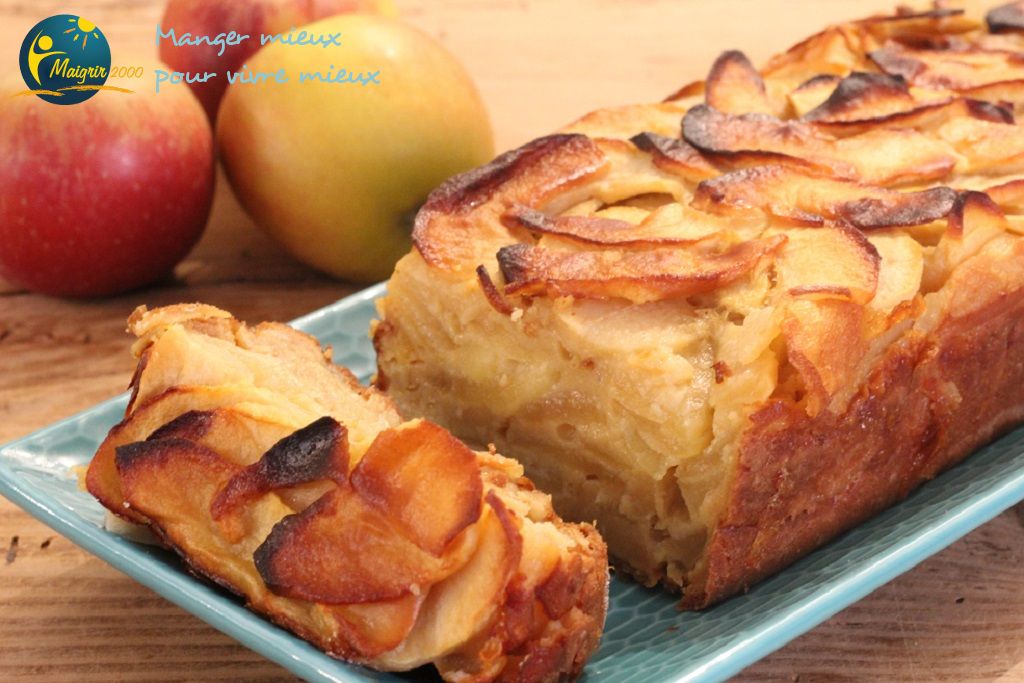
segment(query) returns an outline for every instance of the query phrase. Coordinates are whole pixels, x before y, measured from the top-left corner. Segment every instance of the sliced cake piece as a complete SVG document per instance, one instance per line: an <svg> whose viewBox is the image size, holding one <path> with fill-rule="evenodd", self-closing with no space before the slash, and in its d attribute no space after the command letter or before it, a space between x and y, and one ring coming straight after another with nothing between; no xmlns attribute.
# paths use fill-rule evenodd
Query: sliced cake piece
<svg viewBox="0 0 1024 683"><path fill-rule="evenodd" d="M249 326L210 306L182 305L132 313L128 327L139 339L133 350L139 359L125 420L112 429L88 468L87 487L115 516L150 528L164 544L178 552L192 571L242 596L252 608L337 657L383 670L402 671L432 663L447 681L550 681L577 675L598 643L606 610L608 571L605 545L591 525L566 524L553 512L549 497L535 489L518 464L491 451L474 452L437 425L423 420L402 421L388 397L361 386L348 371L333 364L315 339L279 323Z"/></svg>

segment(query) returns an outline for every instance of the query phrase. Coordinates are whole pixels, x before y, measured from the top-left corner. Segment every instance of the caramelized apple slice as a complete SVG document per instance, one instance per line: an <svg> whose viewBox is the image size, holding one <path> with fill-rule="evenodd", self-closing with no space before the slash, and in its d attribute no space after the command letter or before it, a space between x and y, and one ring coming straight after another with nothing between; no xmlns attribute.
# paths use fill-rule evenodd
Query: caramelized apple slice
<svg viewBox="0 0 1024 683"><path fill-rule="evenodd" d="M269 491L296 486L320 480L330 480L340 485L347 481L349 456L346 428L332 418L325 416L279 440L265 452L259 460L238 473L228 482L212 502L211 513L214 519L220 519L238 507Z"/></svg>
<svg viewBox="0 0 1024 683"><path fill-rule="evenodd" d="M858 179L866 183L883 185L930 180L944 176L953 169L957 160L947 145L913 130L871 130L858 135L838 139L821 132L810 123L801 121L785 121L762 114L730 116L701 105L689 110L683 121L683 137L698 149L719 159L746 158L765 163L780 163L808 169L842 178Z"/></svg>
<svg viewBox="0 0 1024 683"><path fill-rule="evenodd" d="M230 405L209 410L192 410L181 415L152 432L146 439L150 441L165 438L183 438L200 444L217 452L220 456L233 464L244 467L258 460L269 445L289 434L292 428L289 424L284 424L254 417L242 409Z"/></svg>
<svg viewBox="0 0 1024 683"><path fill-rule="evenodd" d="M1024 78L1019 80L1001 81L962 89L958 91L965 97L977 100L981 100L1010 106L1015 113L1020 113L1024 107Z"/></svg>
<svg viewBox="0 0 1024 683"><path fill-rule="evenodd" d="M816 298L836 298L849 300L859 304L866 304L874 295L877 288L880 258L875 248L858 230L841 226L816 228L799 228L780 231L789 239L775 260L779 286L793 296Z"/></svg>
<svg viewBox="0 0 1024 683"><path fill-rule="evenodd" d="M151 311L144 306L137 307L130 315L127 322L128 331L138 338L133 347L133 353L137 356L141 356L142 351L172 325L187 325L191 329L195 329L218 336L229 336L238 325L228 312L206 304L194 303L158 308ZM131 384L134 386L139 374L138 370Z"/></svg>
<svg viewBox="0 0 1024 683"><path fill-rule="evenodd" d="M700 152L684 140L665 136L650 132L643 132L629 139L639 149L651 154L653 162L658 168L692 182L696 182L716 176L719 172L717 168L705 159Z"/></svg>
<svg viewBox="0 0 1024 683"><path fill-rule="evenodd" d="M277 524L253 555L256 567L268 587L278 595L329 604L369 603L395 599L418 592L448 576L464 564L472 546L467 535L462 538L462 546L440 558L422 549L406 537L400 525L353 489L347 486L332 489L318 501L300 513L286 517Z"/></svg>
<svg viewBox="0 0 1024 683"><path fill-rule="evenodd" d="M734 49L722 53L713 64L705 85L706 104L720 111L735 114L756 112L767 113L775 113L765 91L765 85L760 74L743 53Z"/></svg>
<svg viewBox="0 0 1024 683"><path fill-rule="evenodd" d="M223 450L240 464L248 464L258 459L265 448L306 420L295 408L290 408L271 395L238 387L221 387L183 387L170 389L143 404L110 431L90 463L86 477L86 488L108 509L133 522L144 522L137 512L123 507L124 501L114 459L115 450L117 446L145 439L167 423L186 413L197 413L243 404L252 410L224 412L209 420L198 414L186 418L174 428L187 438L207 441L217 448L224 444Z"/></svg>
<svg viewBox="0 0 1024 683"><path fill-rule="evenodd" d="M498 211L489 200L499 191L504 201L541 205L557 192L562 192L597 176L608 169L608 159L595 142L586 136L577 134L559 134L537 139L517 149L504 153L485 166L453 177L434 190L416 216L412 239L417 250L428 263L441 267L456 267L462 263L479 264L492 256L479 251L487 242L485 232L493 227L492 221L473 220L470 216L478 211Z"/></svg>
<svg viewBox="0 0 1024 683"><path fill-rule="evenodd" d="M506 227L572 238L591 244L632 244L638 241L632 233L637 225L627 221L594 216L578 216L574 215L553 217L525 206L519 206L502 216L502 222Z"/></svg>
<svg viewBox="0 0 1024 683"><path fill-rule="evenodd" d="M276 442L255 462L233 476L218 493L210 505L210 514L220 525L225 536L235 542L242 534L241 516L244 506L270 491L279 491L287 502L295 504L297 509L303 509L331 488L328 481L342 486L347 482L349 454L346 428L330 417L326 416Z"/></svg>
<svg viewBox="0 0 1024 683"><path fill-rule="evenodd" d="M152 433L146 440L174 437L184 438L208 447L233 464L246 467L259 460L271 445L289 436L293 427L291 423L279 423L256 417L248 413L249 406L238 405L207 411L189 411ZM278 492L282 499L294 510L301 510L319 498L328 488L322 480L305 486L297 486ZM222 532L234 542L244 530L240 519L237 515L229 522L220 519Z"/></svg>
<svg viewBox="0 0 1024 683"><path fill-rule="evenodd" d="M846 224L865 229L925 224L946 216L952 208L957 192L944 186L915 192L903 192L842 180L809 175L793 168L782 166L763 166L735 171L701 183L696 190L693 202L694 207L716 213L728 213L758 209L780 218L811 225Z"/></svg>
<svg viewBox="0 0 1024 683"><path fill-rule="evenodd" d="M408 636L417 622L426 594L417 595L409 594L394 600L362 604L338 605L320 605L316 607L335 619L344 642L344 651L331 654L349 659L366 660L375 658L399 646Z"/></svg>
<svg viewBox="0 0 1024 683"><path fill-rule="evenodd" d="M392 518L418 547L439 558L453 540L479 518L481 510L482 482L476 456L470 449L441 427L423 420L417 420L380 433L352 472L352 486L364 499Z"/></svg>
<svg viewBox="0 0 1024 683"><path fill-rule="evenodd" d="M1024 79L1024 63L1014 51L988 50L976 47L938 50L914 49L895 42L889 42L883 47L867 54L879 69L891 75L901 77L911 84L944 89L962 90L1002 81Z"/></svg>
<svg viewBox="0 0 1024 683"><path fill-rule="evenodd" d="M843 120L818 120L813 122L816 129L838 136L847 136L867 132L878 127L909 129L932 132L937 130L943 139L948 139L948 135L942 135L945 129L944 124L957 120L967 120L966 126L968 130L978 130L985 127L983 122L1002 124L1014 124L1014 117L1011 109L1001 105L983 101L958 97L927 103L904 110L869 118L854 118Z"/></svg>
<svg viewBox="0 0 1024 683"><path fill-rule="evenodd" d="M968 247L967 242L978 241L979 246L995 234L1005 231L1005 218L1001 210L989 196L980 192L965 192L959 196L950 214L948 228L944 236L950 240L959 240L963 242L963 247L974 253L976 248Z"/></svg>
<svg viewBox="0 0 1024 683"><path fill-rule="evenodd" d="M255 554L256 565L268 586L280 595L333 604L367 603L394 599L417 592L451 574L463 564L474 547L476 535L471 526L479 517L482 485L474 453L441 428L422 420L380 433L351 474L351 485L340 486L299 514L281 520Z"/></svg>
<svg viewBox="0 0 1024 683"><path fill-rule="evenodd" d="M321 612L319 619L337 625L337 634L328 646L337 654L357 660L369 659L395 647L408 635L416 621L424 596L409 594L390 600L358 605L303 605L268 593L253 564L252 553L256 544L270 532L272 526L291 511L275 496L256 497L246 504L242 519L247 526L241 539L233 541L222 536L206 511L217 492L233 477L238 477L238 468L209 448L178 437L166 437L127 445L118 449L117 462L129 501L149 518L164 539L186 559L195 571L247 597L253 607L287 621L297 612L310 609Z"/></svg>
<svg viewBox="0 0 1024 683"><path fill-rule="evenodd" d="M639 224L597 216L551 216L529 208L520 206L503 215L502 220L507 227L523 229L531 232L555 236L590 245L627 247L632 246L650 246L680 244L690 244L717 233L726 227L718 217L693 211L684 205L670 203L647 214Z"/></svg>
<svg viewBox="0 0 1024 683"><path fill-rule="evenodd" d="M231 543L219 534L207 511L212 497L239 468L206 447L181 438L164 438L156 440L132 443L117 448L116 461L127 503L147 519L160 536L181 554L194 570L241 594L252 596L260 594L264 590L253 569L251 557L252 545ZM247 511L245 522L250 536L260 538L289 510L275 498L266 498Z"/></svg>
<svg viewBox="0 0 1024 683"><path fill-rule="evenodd" d="M560 252L521 244L506 246L499 250L497 258L506 282L506 293L530 296L541 294L599 299L622 298L638 303L705 293L726 285L750 273L764 257L778 250L786 238L778 236L772 238L753 240L717 250L715 245L700 243L670 249L666 248L638 251Z"/></svg>
<svg viewBox="0 0 1024 683"><path fill-rule="evenodd" d="M883 74L863 72L854 72L839 81L835 88L825 101L802 116L805 120L820 121L844 121L874 118L914 108L916 100L910 95L904 79Z"/></svg>
<svg viewBox="0 0 1024 683"><path fill-rule="evenodd" d="M1024 2L1017 1L1001 5L990 10L986 15L986 21L989 31L993 33L1024 32Z"/></svg>
<svg viewBox="0 0 1024 683"><path fill-rule="evenodd" d="M212 498L211 491L215 491L239 469L209 448L181 438L168 437L149 441L141 441L117 447L115 460L128 504L146 514L157 509L161 519L189 518L195 515L194 499ZM166 506L169 502L175 506L169 511Z"/></svg>
<svg viewBox="0 0 1024 683"><path fill-rule="evenodd" d="M832 152L832 140L816 131L808 123L797 121L784 121L765 114L728 115L704 105L699 105L690 109L684 117L682 131L685 140L703 153L713 155L720 162L745 157L749 163L785 163L845 177L852 176L857 171L850 164L830 157L822 152ZM811 152L819 152L812 158Z"/></svg>
<svg viewBox="0 0 1024 683"><path fill-rule="evenodd" d="M460 645L472 642L473 638L489 625L502 605L506 588L520 561L522 550L522 540L512 516L498 497L492 492L487 495L487 509L479 521L480 538L475 554L462 570L431 588L416 625L401 645L381 657L382 667L394 670L406 670L423 664L441 653L447 654Z"/></svg>
<svg viewBox="0 0 1024 683"><path fill-rule="evenodd" d="M490 306L498 313L505 316L509 316L513 314L514 308L505 297L503 293L494 282L487 268L483 265L479 265L476 270L477 277L477 281L484 296ZM381 377L379 374L376 383L383 389L387 389L386 384L381 381Z"/></svg>
<svg viewBox="0 0 1024 683"><path fill-rule="evenodd" d="M806 117L809 112L822 105L832 94L838 84L842 80L841 76L830 74L820 74L810 78L791 91L787 93L787 98L793 111L798 118Z"/></svg>

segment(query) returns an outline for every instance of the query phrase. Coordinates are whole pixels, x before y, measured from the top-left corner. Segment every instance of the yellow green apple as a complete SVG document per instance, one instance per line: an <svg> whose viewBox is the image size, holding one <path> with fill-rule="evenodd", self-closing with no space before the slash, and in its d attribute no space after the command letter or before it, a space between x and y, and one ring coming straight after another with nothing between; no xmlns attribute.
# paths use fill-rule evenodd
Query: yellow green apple
<svg viewBox="0 0 1024 683"><path fill-rule="evenodd" d="M466 70L435 39L399 21L370 15L341 15L300 27L310 36L335 36L330 46L269 44L248 60L244 75L270 74L257 83L237 81L228 87L218 118L217 135L222 159L237 196L256 222L298 259L335 277L364 282L387 278L396 260L408 250L412 216L432 189L450 176L486 162L493 154L492 133L485 108Z"/></svg>

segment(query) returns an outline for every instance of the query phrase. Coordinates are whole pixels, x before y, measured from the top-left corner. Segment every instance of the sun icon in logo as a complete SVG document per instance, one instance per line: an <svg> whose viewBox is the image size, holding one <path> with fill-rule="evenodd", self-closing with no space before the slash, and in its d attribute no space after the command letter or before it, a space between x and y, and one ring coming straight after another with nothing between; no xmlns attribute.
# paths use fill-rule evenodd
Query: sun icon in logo
<svg viewBox="0 0 1024 683"><path fill-rule="evenodd" d="M73 33L73 42L77 42L80 36L82 39L81 47L84 50L90 34L98 39L99 35L94 24L82 17L73 18L68 18L68 22L74 24L63 33Z"/></svg>

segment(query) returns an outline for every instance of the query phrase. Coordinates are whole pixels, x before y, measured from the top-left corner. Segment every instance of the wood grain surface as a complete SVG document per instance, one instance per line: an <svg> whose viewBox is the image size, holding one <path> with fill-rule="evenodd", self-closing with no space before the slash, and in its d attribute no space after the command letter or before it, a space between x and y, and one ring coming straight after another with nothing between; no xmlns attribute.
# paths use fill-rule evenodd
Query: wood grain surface
<svg viewBox="0 0 1024 683"><path fill-rule="evenodd" d="M471 71L491 112L499 148L504 149L540 135L600 106L659 99L684 82L701 77L720 50L740 46L757 62L828 23L891 7L891 0L715 0L647 0L642 2L505 0L397 0L401 16L440 39ZM0 442L10 440L119 392L127 382L132 367L123 320L134 306L205 300L249 320L286 320L350 293L354 287L322 278L288 259L252 226L220 176L213 217L204 238L170 282L107 300L67 302L36 296L0 282ZM0 497L0 681L215 681L293 680L292 676L87 554ZM1006 513L739 675L743 681L1024 681L1024 512ZM127 63L131 53L150 56L162 2L114 0L0 2L0 76L16 72L15 52L27 30L44 16L71 10L99 24L113 46L115 59Z"/></svg>

